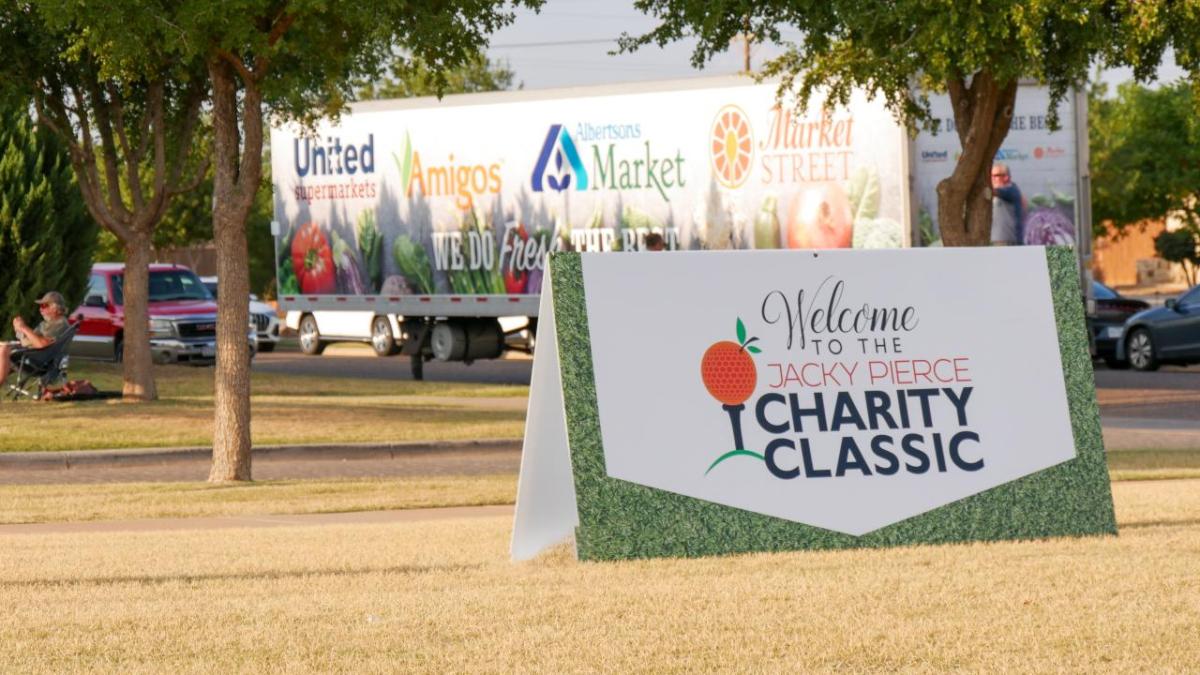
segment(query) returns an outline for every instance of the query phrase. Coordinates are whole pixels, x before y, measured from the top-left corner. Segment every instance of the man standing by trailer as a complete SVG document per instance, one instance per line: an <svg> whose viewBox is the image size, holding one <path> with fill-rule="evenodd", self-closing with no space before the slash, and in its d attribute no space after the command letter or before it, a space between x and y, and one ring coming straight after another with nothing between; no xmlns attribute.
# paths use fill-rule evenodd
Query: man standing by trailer
<svg viewBox="0 0 1200 675"><path fill-rule="evenodd" d="M991 237L991 245L1019 245L1024 243L1023 221L1024 211L1023 199L1020 190L1012 181L1008 167L1001 163L995 163L991 170L991 181L993 192L992 204L993 210Z"/></svg>

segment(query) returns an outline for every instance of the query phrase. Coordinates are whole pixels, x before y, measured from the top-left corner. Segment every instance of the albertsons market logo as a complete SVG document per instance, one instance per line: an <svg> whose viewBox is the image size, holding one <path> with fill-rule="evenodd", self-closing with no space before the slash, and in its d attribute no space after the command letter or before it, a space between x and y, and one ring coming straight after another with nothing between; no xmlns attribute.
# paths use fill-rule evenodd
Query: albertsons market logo
<svg viewBox="0 0 1200 675"><path fill-rule="evenodd" d="M652 139L643 137L638 125L608 125L592 140L586 126L574 138L562 124L551 124L531 176L531 187L534 192L604 190L619 191L653 190L665 201L670 202L668 190L687 187L685 159L680 148L661 153L657 152ZM590 166L586 169L576 138L592 141L583 152L589 150ZM606 133L611 129L621 130L634 127L637 131L627 135Z"/></svg>
<svg viewBox="0 0 1200 675"><path fill-rule="evenodd" d="M549 129L532 175L532 189L536 192L544 191L544 186L559 192L569 189L573 181L577 192L588 190L588 173L584 167L575 143L564 126L560 124L552 124Z"/></svg>
<svg viewBox="0 0 1200 675"><path fill-rule="evenodd" d="M728 105L720 109L713 123L710 140L712 165L715 177L721 185L731 188L740 187L749 177L754 147L752 130L745 112L737 105Z"/></svg>

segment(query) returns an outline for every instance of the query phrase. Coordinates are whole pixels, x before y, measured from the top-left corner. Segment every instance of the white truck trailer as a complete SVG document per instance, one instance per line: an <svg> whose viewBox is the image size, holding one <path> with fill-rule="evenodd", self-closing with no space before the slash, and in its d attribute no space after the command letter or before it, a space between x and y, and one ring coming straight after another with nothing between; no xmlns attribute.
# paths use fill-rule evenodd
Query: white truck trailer
<svg viewBox="0 0 1200 675"><path fill-rule="evenodd" d="M408 353L418 379L426 359L470 361L501 356L507 348L532 348L509 339L523 329L534 332L546 253L557 250L638 252L646 248L647 235L659 235L668 249L903 247L936 243L936 183L950 173L959 150L947 99L934 99L934 114L943 120L942 133L910 137L880 102L861 95L829 112L816 100L803 110L776 101L775 87L736 76L558 90L508 92L358 103L337 121L308 132L292 125L272 129L271 153L280 304L310 354L332 339L370 338L378 354ZM1037 225L1037 243L1078 243L1085 260L1090 248L1085 95L1076 93L1060 107L1061 128L1052 132L1046 123L1048 91L1031 85L1021 87L1010 133L998 154L1027 198L1026 221ZM527 317L528 325L501 324L501 317Z"/></svg>

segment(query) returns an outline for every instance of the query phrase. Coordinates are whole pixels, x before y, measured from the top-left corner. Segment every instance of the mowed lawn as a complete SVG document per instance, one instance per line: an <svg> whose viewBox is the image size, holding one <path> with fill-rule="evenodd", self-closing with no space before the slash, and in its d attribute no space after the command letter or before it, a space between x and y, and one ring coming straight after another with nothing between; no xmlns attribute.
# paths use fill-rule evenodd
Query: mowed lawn
<svg viewBox="0 0 1200 675"><path fill-rule="evenodd" d="M528 386L398 381L391 382L254 373L252 377L252 441L257 444L344 443L519 438L523 431ZM160 399L151 403L133 404L112 400L62 403L0 402L0 452L74 450L139 447L202 446L211 444L213 424L213 369L175 366L155 366ZM86 378L102 390L121 391L120 366L81 362L72 366L72 378Z"/></svg>
<svg viewBox="0 0 1200 675"><path fill-rule="evenodd" d="M511 564L506 555L511 522L506 518L393 524L240 530L56 535L0 535L0 663L18 672L780 672L1194 672L1200 655L1200 479L1115 482L1120 536L852 551L761 554L688 560L576 563L565 547L529 563Z"/></svg>

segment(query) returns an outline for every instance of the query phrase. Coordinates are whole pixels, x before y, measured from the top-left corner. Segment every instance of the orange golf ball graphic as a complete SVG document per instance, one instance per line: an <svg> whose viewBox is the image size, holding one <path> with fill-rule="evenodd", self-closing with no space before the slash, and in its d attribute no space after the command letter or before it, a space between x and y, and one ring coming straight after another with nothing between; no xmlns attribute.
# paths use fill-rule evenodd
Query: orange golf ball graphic
<svg viewBox="0 0 1200 675"><path fill-rule="evenodd" d="M730 419L734 448L723 454L710 464L705 476L717 466L732 457L747 456L765 460L762 454L746 449L741 430L741 417L746 401L754 392L757 382L757 371L752 355L762 351L751 343L758 341L757 337L747 338L745 325L739 317L736 326L737 341L720 341L710 345L701 358L700 371L702 381L710 395L720 403Z"/></svg>
<svg viewBox="0 0 1200 675"><path fill-rule="evenodd" d="M732 406L744 403L754 391L756 384L756 370L755 365L748 351L741 345L732 341L721 341L710 346L703 355L701 362L701 378L710 395L721 403Z"/></svg>

